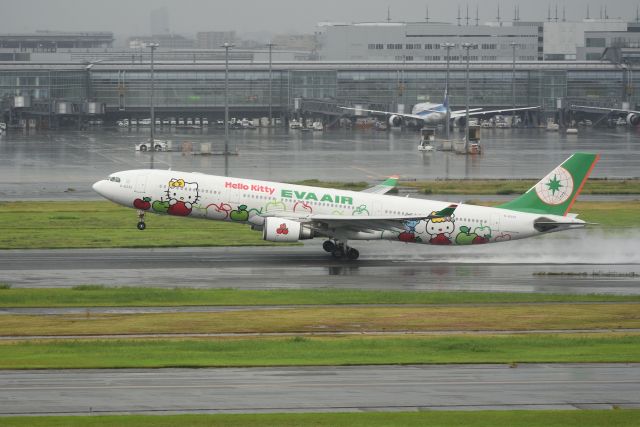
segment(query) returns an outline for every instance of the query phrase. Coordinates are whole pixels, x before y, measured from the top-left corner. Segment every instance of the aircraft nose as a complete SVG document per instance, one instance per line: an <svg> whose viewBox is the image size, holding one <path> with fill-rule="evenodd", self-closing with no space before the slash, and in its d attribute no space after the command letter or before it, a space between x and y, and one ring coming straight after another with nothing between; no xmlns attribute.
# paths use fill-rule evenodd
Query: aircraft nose
<svg viewBox="0 0 640 427"><path fill-rule="evenodd" d="M100 195L104 197L105 195L105 189L107 181L105 180L102 180L95 182L92 187L93 190Z"/></svg>

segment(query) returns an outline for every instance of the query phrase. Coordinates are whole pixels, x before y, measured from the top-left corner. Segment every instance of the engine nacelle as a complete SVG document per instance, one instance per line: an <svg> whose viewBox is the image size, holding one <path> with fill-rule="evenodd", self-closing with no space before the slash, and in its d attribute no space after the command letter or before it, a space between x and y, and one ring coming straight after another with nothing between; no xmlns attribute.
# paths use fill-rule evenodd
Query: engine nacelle
<svg viewBox="0 0 640 427"><path fill-rule="evenodd" d="M636 125L640 124L640 115L633 113L629 113L626 118L627 123L632 126L636 126Z"/></svg>
<svg viewBox="0 0 640 427"><path fill-rule="evenodd" d="M401 125L403 121L403 120L402 116L396 115L391 115L389 118L389 126L393 127L397 127Z"/></svg>
<svg viewBox="0 0 640 427"><path fill-rule="evenodd" d="M263 239L267 241L278 242L294 242L301 240L310 239L314 237L313 229L306 225L296 221L273 217L269 217L265 219L263 227Z"/></svg>

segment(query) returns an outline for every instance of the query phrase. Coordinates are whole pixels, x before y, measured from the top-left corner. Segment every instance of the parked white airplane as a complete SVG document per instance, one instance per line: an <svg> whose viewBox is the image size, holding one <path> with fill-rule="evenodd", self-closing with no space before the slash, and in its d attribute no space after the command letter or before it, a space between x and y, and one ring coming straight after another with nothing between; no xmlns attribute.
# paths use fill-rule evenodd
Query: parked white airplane
<svg viewBox="0 0 640 427"><path fill-rule="evenodd" d="M435 125L446 121L447 113L448 109L450 120L458 121L466 116L466 109L450 111L449 107L448 96L445 91L444 101L440 104L430 103L421 103L415 104L410 114L346 107L338 107L342 109L357 112L355 113L364 112L371 113L375 115L381 115L388 116L388 122L390 126L400 126L404 120L410 119L415 120L428 125ZM475 108L469 109L469 116L504 113L504 112L540 109L540 105L535 107L525 107L512 109L484 110L481 108Z"/></svg>
<svg viewBox="0 0 640 427"><path fill-rule="evenodd" d="M627 109L619 109L602 107L584 106L576 105L572 105L572 109L579 109L599 111L605 111L611 113L616 113L626 115L626 123L632 126L640 125L640 111L638 111Z"/></svg>
<svg viewBox="0 0 640 427"><path fill-rule="evenodd" d="M277 242L291 242L318 237L327 238L322 247L337 258L357 259L360 252L346 244L350 240L386 240L437 245L468 245L509 241L582 226L586 224L569 211L600 155L576 153L547 175L523 195L510 202L497 207L466 205L385 195L396 185L398 178L393 176L380 184L360 192L289 184L166 170L132 170L113 173L107 179L96 182L92 188L102 196L116 203L138 210L138 229L145 230L144 216L146 212L235 222L249 224L253 230L261 231L265 240Z"/></svg>

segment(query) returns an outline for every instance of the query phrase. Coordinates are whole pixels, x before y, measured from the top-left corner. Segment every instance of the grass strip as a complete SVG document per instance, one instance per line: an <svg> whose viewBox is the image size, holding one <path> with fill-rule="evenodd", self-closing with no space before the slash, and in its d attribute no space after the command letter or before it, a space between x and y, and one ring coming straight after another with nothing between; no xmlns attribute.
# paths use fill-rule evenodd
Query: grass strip
<svg viewBox="0 0 640 427"><path fill-rule="evenodd" d="M251 230L247 225L216 221L204 221L190 222L178 217L155 215L146 215L147 228L143 233L136 229L137 220L136 212L107 201L68 201L62 202L40 201L19 201L15 202L0 202L0 249L81 248L212 246L264 246L283 245L264 241L261 234Z"/></svg>
<svg viewBox="0 0 640 427"><path fill-rule="evenodd" d="M617 303L613 304L559 304L549 305L529 304L525 305L477 306L375 307L366 306L293 308L270 310L261 309L214 312L136 313L93 313L44 315L3 315L0 322L0 335L11 336L131 334L244 333L273 333L354 332L383 331L394 332L417 331L501 331L506 329L518 331L541 330L628 329L640 328L640 311L637 303Z"/></svg>
<svg viewBox="0 0 640 427"><path fill-rule="evenodd" d="M517 195L525 192L538 182L538 180L520 180L491 179L487 180L447 180L425 181L401 181L399 186L417 189L424 194L459 194L463 195L467 194L488 195ZM605 195L640 194L640 179L625 179L627 180L615 179L611 180L605 179L589 179L586 183L582 190L582 194Z"/></svg>
<svg viewBox="0 0 640 427"><path fill-rule="evenodd" d="M208 427L220 426L231 427L266 427L270 426L287 427L299 426L364 427L402 426L406 427L429 426L443 427L452 426L481 427L507 426L514 427L531 427L536 426L556 427L637 426L640 418L640 409L619 409L610 411L600 410L481 411L378 412L358 413L306 413L274 414L233 414L171 415L165 416L147 415L95 416L78 416L10 417L0 418L0 424L6 427L57 427L61 426L76 427L124 427L128 426L145 427L173 427L177 426Z"/></svg>
<svg viewBox="0 0 640 427"><path fill-rule="evenodd" d="M605 334L543 334L527 335L421 336L395 337L383 336L361 337L328 337L177 339L83 340L0 341L0 369L71 369L201 367L302 366L327 366L350 365L474 363L624 363L640 362L640 334L628 333L609 333Z"/></svg>
<svg viewBox="0 0 640 427"><path fill-rule="evenodd" d="M517 194L522 194L538 182L538 180L528 179L488 179L484 180L443 180L421 181L399 181L400 187L417 189L426 194L494 195ZM640 179L591 179L587 181L581 193L583 194L617 195L624 194L640 194ZM354 182L324 181L316 179L305 180L292 182L292 184L360 191L373 185L366 182Z"/></svg>
<svg viewBox="0 0 640 427"><path fill-rule="evenodd" d="M82 285L71 288L12 288L8 286L0 287L0 307L137 307L172 306L244 306L267 305L326 305L381 304L476 304L565 302L570 303L597 302L640 302L640 295L582 295L526 293L422 291L393 291L334 289L293 289L259 290L218 289L130 287L108 287L97 285Z"/></svg>
<svg viewBox="0 0 640 427"><path fill-rule="evenodd" d="M70 201L60 202L38 201L0 202L0 249L92 248L141 247L233 246L261 246L283 245L262 240L261 234L253 231L245 225L216 221L201 221L191 224L178 217L154 215L147 216L147 228L143 233L136 229L137 220L134 211L106 201ZM609 227L628 227L636 225L640 201L619 202L578 202L572 210L581 214L580 218Z"/></svg>

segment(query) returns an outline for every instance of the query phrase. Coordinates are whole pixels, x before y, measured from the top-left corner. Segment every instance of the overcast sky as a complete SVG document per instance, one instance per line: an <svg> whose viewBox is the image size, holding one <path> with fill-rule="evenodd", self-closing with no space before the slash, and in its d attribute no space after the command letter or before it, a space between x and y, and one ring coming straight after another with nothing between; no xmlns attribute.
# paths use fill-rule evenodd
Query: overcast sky
<svg viewBox="0 0 640 427"><path fill-rule="evenodd" d="M545 20L549 4L554 15L557 3L560 19L564 5L568 21L586 17L586 5L590 5L591 17L597 18L606 3L609 18L619 17L634 21L639 0L556 0L552 1L510 0L453 1L445 0L217 0L0 0L0 33L17 32L31 32L37 30L94 31L113 31L118 36L149 34L150 30L150 10L164 6L168 7L171 32L188 35L199 31L234 30L240 33L268 32L274 34L291 32L312 34L318 22L357 22L386 20L387 7L391 5L391 19L398 21L416 21L424 19L427 4L431 19L454 23L459 4L465 16L467 3L473 19L478 4L480 21L495 20L498 3L501 11L500 15L507 19L513 18L514 5L519 5L521 20Z"/></svg>

